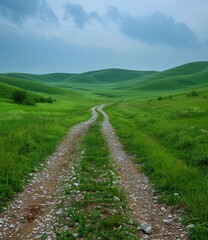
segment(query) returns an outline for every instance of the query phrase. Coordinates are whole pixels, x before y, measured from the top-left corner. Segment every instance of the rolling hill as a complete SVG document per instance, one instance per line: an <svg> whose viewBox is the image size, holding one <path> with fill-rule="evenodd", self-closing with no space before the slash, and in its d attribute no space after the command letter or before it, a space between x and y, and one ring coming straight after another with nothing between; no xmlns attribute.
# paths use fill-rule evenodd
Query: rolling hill
<svg viewBox="0 0 208 240"><path fill-rule="evenodd" d="M131 89L148 90L166 90L179 89L177 90L195 87L197 87L208 84L208 62L193 62L195 63L190 63L158 73L152 75L147 77L145 77L142 79L135 79L133 83L132 84Z"/></svg>
<svg viewBox="0 0 208 240"><path fill-rule="evenodd" d="M62 91L58 88L53 87L42 83L40 82L29 80L22 79L18 78L14 78L2 76L0 76L0 83L2 83L15 87L21 88L25 90L28 90L34 92L39 92L49 94L60 94L61 92Z"/></svg>
<svg viewBox="0 0 208 240"><path fill-rule="evenodd" d="M16 73L8 73L0 74L0 76L11 78L29 80L42 82L46 82L50 83L55 82L59 83L61 82L66 84L69 83L78 83L90 84L111 83L128 81L131 79L142 77L151 74L156 73L152 71L136 71L132 70L116 69L103 69L105 70L92 71L79 74L67 73L55 73L39 75L38 74Z"/></svg>
<svg viewBox="0 0 208 240"><path fill-rule="evenodd" d="M155 73L154 72L148 71L136 71L132 70L116 69L105 69L103 70L93 71L80 74L71 77L65 80L64 82L77 83L91 84L93 83L98 84L102 83L103 84L120 83L131 80L131 79L138 78L151 74Z"/></svg>
<svg viewBox="0 0 208 240"><path fill-rule="evenodd" d="M14 73L8 73L0 74L0 82L14 87L18 87L27 90L49 94L68 94L64 91L71 88L83 94L83 90L86 92L93 93L97 96L108 97L106 98L112 97L125 96L136 97L148 95L148 98L151 94L155 95L158 92L168 93L175 92L182 92L191 89L200 88L204 86L208 86L208 62L193 62L160 72L148 71L139 71L119 69L105 69L96 71L92 71L78 74L68 73L55 73L38 75L36 74Z"/></svg>
<svg viewBox="0 0 208 240"><path fill-rule="evenodd" d="M17 89L16 87L3 83L0 82L0 98L10 98L12 94L12 92L16 89Z"/></svg>
<svg viewBox="0 0 208 240"><path fill-rule="evenodd" d="M11 78L20 79L36 81L43 82L52 82L63 81L69 78L77 75L78 74L63 73L59 73L41 74L42 75L37 74L21 73L2 73L4 74L0 74L0 76L2 76Z"/></svg>

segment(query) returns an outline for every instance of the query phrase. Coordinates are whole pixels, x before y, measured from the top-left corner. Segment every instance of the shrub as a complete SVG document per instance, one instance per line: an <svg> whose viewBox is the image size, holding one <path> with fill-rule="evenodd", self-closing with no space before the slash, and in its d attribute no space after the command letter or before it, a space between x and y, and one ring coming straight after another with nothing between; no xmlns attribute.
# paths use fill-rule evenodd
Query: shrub
<svg viewBox="0 0 208 240"><path fill-rule="evenodd" d="M164 97L160 96L156 99L158 100L162 100L163 98Z"/></svg>
<svg viewBox="0 0 208 240"><path fill-rule="evenodd" d="M15 90L12 94L11 98L12 98L14 102L19 104L23 104L28 96L28 92L23 90Z"/></svg>
<svg viewBox="0 0 208 240"><path fill-rule="evenodd" d="M197 91L194 90L192 91L188 94L188 97L194 96L198 96L199 95Z"/></svg>
<svg viewBox="0 0 208 240"><path fill-rule="evenodd" d="M46 98L46 102L51 103L53 103L53 99L51 97L47 97L49 98Z"/></svg>
<svg viewBox="0 0 208 240"><path fill-rule="evenodd" d="M23 90L15 90L12 94L11 98L15 103L22 104L26 105L35 106L36 103L52 103L57 101L49 96L50 97L44 97L39 95L33 94L30 93L30 92Z"/></svg>
<svg viewBox="0 0 208 240"><path fill-rule="evenodd" d="M25 105L35 106L37 101L33 98L31 97L33 96L28 95L24 102L22 103Z"/></svg>
<svg viewBox="0 0 208 240"><path fill-rule="evenodd" d="M22 104L26 105L35 106L36 102L35 98L34 98L30 95L28 91L22 90L15 90L12 94L11 98L12 98L15 103Z"/></svg>

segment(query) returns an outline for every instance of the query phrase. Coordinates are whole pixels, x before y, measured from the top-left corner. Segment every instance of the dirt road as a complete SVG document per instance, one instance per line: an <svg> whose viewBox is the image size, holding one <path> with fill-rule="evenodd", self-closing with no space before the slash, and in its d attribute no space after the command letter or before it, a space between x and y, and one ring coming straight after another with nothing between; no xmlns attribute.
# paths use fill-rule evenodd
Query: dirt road
<svg viewBox="0 0 208 240"><path fill-rule="evenodd" d="M128 202L131 210L129 212L131 219L139 223L144 223L144 228L141 229L141 236L144 239L165 240L163 239L171 240L175 240L179 239L182 240L188 239L186 233L182 227L179 214L177 212L173 212L170 207L162 204L159 204L152 188L148 179L133 162L133 159L125 153L116 135L114 130L109 121L108 115L104 112L103 107L105 106L100 106L102 107L98 107L98 111L104 116L104 120L102 124L102 130L103 134L108 146L111 156L114 161L115 167L120 178L120 183L124 190L128 199ZM146 233L145 229L151 233Z"/></svg>
<svg viewBox="0 0 208 240"><path fill-rule="evenodd" d="M92 108L92 117L87 121L74 126L69 132L65 139L56 150L43 167L42 171L35 174L30 182L25 187L23 192L18 195L3 214L0 214L0 239L26 240L37 239L56 239L53 227L55 223L52 212L57 201L56 196L60 188L60 183L63 179L66 172L72 165L72 160L75 155L81 139L91 123L95 121L97 117L96 109L104 116L104 120L102 124L102 132L109 149L113 164L118 174L120 187L122 187L127 197L130 209L129 214L131 219L138 223L138 227L143 222L142 228L137 230L141 233L142 239L167 240L187 240L187 234L180 223L180 217L178 212L175 212L165 205L159 204L148 179L140 170L138 166L133 163L132 158L125 153L110 123L107 115L103 109L105 105Z"/></svg>
<svg viewBox="0 0 208 240"><path fill-rule="evenodd" d="M80 141L90 124L96 120L97 116L96 107L92 107L92 117L88 120L73 127L69 132L65 139L55 151L53 155L47 161L41 172L37 172L33 177L31 182L26 185L23 192L16 196L15 201L11 203L3 214L0 214L0 238L5 240L9 239L18 240L40 239L39 232L39 228L37 228L38 223L40 223L42 218L48 215L51 209L53 208L55 195L59 188L59 183L66 170L70 167L72 161L71 160L75 154ZM52 219L49 218L46 226L46 231L53 230ZM51 224L51 227L47 225Z"/></svg>

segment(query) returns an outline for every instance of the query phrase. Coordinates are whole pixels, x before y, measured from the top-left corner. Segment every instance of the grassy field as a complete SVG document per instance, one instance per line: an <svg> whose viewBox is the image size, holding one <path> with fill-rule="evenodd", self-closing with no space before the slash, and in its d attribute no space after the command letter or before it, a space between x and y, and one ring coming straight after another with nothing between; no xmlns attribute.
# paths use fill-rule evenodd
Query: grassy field
<svg viewBox="0 0 208 240"><path fill-rule="evenodd" d="M52 153L57 145L67 132L69 128L76 124L89 118L91 114L90 111L91 106L96 105L96 102L90 94L82 94L71 90L63 89L57 89L46 85L33 82L32 88L37 90L41 96L50 96L56 99L56 102L52 103L39 103L35 106L27 106L13 103L10 97L13 91L21 86L13 78L12 81L8 81L8 83L0 83L0 211L4 207L7 202L11 199L16 192L21 191L24 184L30 177L30 173L38 170L46 158L48 156ZM28 82L21 80L22 89L26 89ZM55 90L56 95L54 95L54 88ZM43 88L38 87L43 86Z"/></svg>
<svg viewBox="0 0 208 240"><path fill-rule="evenodd" d="M117 177L112 165L111 159L109 158L109 154L103 138L100 131L100 126L99 121L97 123L91 126L81 144L78 155L71 170L65 180L65 185L61 195L62 202L58 205L58 212L64 213L60 216L59 225L56 231L57 239L101 239L109 240L112 239L125 239L134 240L139 239L138 236L137 226L130 222L130 220L127 214L127 205L125 196L122 190L118 185ZM58 230L63 228L66 230Z"/></svg>
<svg viewBox="0 0 208 240"><path fill-rule="evenodd" d="M135 162L141 164L142 168L151 179L155 187L161 196L161 200L165 200L176 207L181 207L185 210L187 218L184 221L188 224L195 224L191 231L191 239L207 239L208 207L208 127L207 123L208 117L208 91L204 92L199 92L199 95L190 97L184 94L160 100L155 100L139 102L122 102L112 105L107 111L110 116L110 120L115 128L125 148L130 154L135 156Z"/></svg>
<svg viewBox="0 0 208 240"><path fill-rule="evenodd" d="M44 106L32 107L12 106L12 104L1 104L0 117L0 131L1 135L0 142L0 174L1 178L0 189L0 209L4 206L6 201L12 197L14 193L20 191L23 185L29 177L29 173L37 170L46 157L52 153L54 149L70 127L79 122L85 120L90 117L90 105L79 105L63 106L55 103L54 105L44 104Z"/></svg>
<svg viewBox="0 0 208 240"><path fill-rule="evenodd" d="M58 73L41 75L17 73L0 74L0 209L19 191L30 176L29 172L36 171L41 167L46 157L50 155L71 126L90 117L90 107L101 103L114 102L115 104L108 108L110 118L125 148L131 155L135 155L135 160L149 176L161 196L161 200L165 200L176 207L182 207L186 213L186 224L193 222L194 226L191 230L191 239L207 240L208 208L208 124L208 62L198 62L187 64L161 72L145 71L135 71L116 69L108 69L79 74ZM11 100L11 93L17 89L28 90L40 96L56 99L55 103L39 103L35 106L29 106L14 104ZM101 148L98 152L102 152Z"/></svg>

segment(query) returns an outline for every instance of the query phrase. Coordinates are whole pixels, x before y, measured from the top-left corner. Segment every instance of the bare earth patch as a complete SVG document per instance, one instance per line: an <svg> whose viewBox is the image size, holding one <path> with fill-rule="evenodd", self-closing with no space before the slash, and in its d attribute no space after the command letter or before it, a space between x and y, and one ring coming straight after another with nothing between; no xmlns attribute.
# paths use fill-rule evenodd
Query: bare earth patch
<svg viewBox="0 0 208 240"><path fill-rule="evenodd" d="M53 155L49 157L42 171L36 173L28 184L26 184L23 191L15 197L15 200L9 205L4 213L0 214L0 238L5 240L10 239L20 240L33 239L40 239L40 227L44 228L46 233L53 233L53 220L49 214L55 203L55 196L59 189L59 184L65 172L71 165L71 160L75 153L80 141L89 125L97 118L96 107L92 108L92 118L73 127L69 132L65 139L56 150Z"/></svg>
<svg viewBox="0 0 208 240"><path fill-rule="evenodd" d="M180 216L179 212L173 210L169 207L163 204L158 203L157 198L154 194L154 190L152 188L148 179L138 168L132 161L130 157L125 153L115 133L113 128L110 123L107 114L103 110L104 105L97 109L104 115L104 121L102 125L102 131L105 139L108 145L111 156L114 161L115 167L117 171L120 178L120 183L124 190L126 194L130 208L130 212L129 212L131 219L139 224L143 223L145 228L140 230L142 239L167 240L176 240L178 239L183 240L188 239L187 234L180 222ZM147 224L145 227L145 222Z"/></svg>

